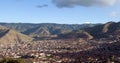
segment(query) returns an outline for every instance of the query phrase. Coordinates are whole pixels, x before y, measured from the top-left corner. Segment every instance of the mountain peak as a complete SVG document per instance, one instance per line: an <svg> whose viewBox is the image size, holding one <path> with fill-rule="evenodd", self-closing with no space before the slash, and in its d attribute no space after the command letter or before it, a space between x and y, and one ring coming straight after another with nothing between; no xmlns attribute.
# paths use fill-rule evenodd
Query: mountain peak
<svg viewBox="0 0 120 63"><path fill-rule="evenodd" d="M7 45L7 44L21 42L25 42L33 40L31 39L33 38L29 37L28 36L21 33L14 31L16 30L11 30L3 27L2 25L0 28L0 43ZM1 27L2 27L2 28L1 29Z"/></svg>

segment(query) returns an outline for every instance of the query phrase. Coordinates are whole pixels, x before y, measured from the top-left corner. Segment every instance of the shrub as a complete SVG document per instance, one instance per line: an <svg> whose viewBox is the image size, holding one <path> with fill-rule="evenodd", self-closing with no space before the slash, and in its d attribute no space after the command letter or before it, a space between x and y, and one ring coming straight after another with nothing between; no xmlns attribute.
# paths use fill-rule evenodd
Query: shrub
<svg viewBox="0 0 120 63"><path fill-rule="evenodd" d="M17 59L9 58L3 58L0 62L1 63L26 63L25 60L21 59Z"/></svg>

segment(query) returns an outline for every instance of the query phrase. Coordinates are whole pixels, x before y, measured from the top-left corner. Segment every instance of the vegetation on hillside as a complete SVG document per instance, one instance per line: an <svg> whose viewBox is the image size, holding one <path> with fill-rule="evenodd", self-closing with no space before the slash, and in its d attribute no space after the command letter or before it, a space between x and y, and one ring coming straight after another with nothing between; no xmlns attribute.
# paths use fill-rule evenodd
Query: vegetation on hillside
<svg viewBox="0 0 120 63"><path fill-rule="evenodd" d="M21 59L9 58L5 58L7 57L3 58L0 62L1 63L27 63L25 60Z"/></svg>

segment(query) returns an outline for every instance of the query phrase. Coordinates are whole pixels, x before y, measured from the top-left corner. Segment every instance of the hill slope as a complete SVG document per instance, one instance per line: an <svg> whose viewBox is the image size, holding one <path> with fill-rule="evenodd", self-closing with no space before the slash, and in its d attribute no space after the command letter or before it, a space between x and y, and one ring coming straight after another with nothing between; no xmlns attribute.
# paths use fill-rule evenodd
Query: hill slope
<svg viewBox="0 0 120 63"><path fill-rule="evenodd" d="M113 22L107 22L109 23L97 25L93 27L89 27L84 29L82 29L86 31L96 38L100 39L101 38L107 38L111 35L113 35L117 33L119 34L120 26L120 22L117 23Z"/></svg>
<svg viewBox="0 0 120 63"><path fill-rule="evenodd" d="M0 43L3 44L17 43L21 42L25 41L23 42L31 41L32 39L33 38L29 37L28 36L15 31L16 30L11 30L6 28L2 29L4 28L0 28Z"/></svg>
<svg viewBox="0 0 120 63"><path fill-rule="evenodd" d="M90 40L94 38L94 37L87 32L83 30L76 30L78 31L73 31L69 33L61 34L58 35L58 38L67 39L79 39L80 42L83 42L85 40Z"/></svg>

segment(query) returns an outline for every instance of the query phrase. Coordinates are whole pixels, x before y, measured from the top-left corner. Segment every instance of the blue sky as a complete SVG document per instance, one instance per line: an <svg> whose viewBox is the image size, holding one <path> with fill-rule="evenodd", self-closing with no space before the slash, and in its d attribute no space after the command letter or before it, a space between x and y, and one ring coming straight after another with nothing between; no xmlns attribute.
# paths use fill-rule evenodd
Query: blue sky
<svg viewBox="0 0 120 63"><path fill-rule="evenodd" d="M86 6L85 6L86 5L90 3L88 2L87 4L85 1L84 5L85 4L84 6L83 4L82 2L84 1L77 0L75 1L80 1L80 2L80 3L75 3L76 2L72 3L69 3L70 1L73 2L73 0L61 0L62 4L59 2L60 0L53 3L53 1L56 1L54 0L0 0L0 22L18 23L52 23L69 24L80 24L88 22L95 23L104 23L110 21L120 21L120 7L119 3L120 4L118 0L116 0L117 2L115 3L109 4L107 4L111 2L105 2L105 5L103 4L104 2L101 4L99 4L99 2L95 4L91 3L90 5ZM94 3L95 0L93 0ZM46 5L48 6L43 6ZM73 5L75 6L70 6ZM63 4L64 2L64 6ZM38 7L39 6L41 7Z"/></svg>

